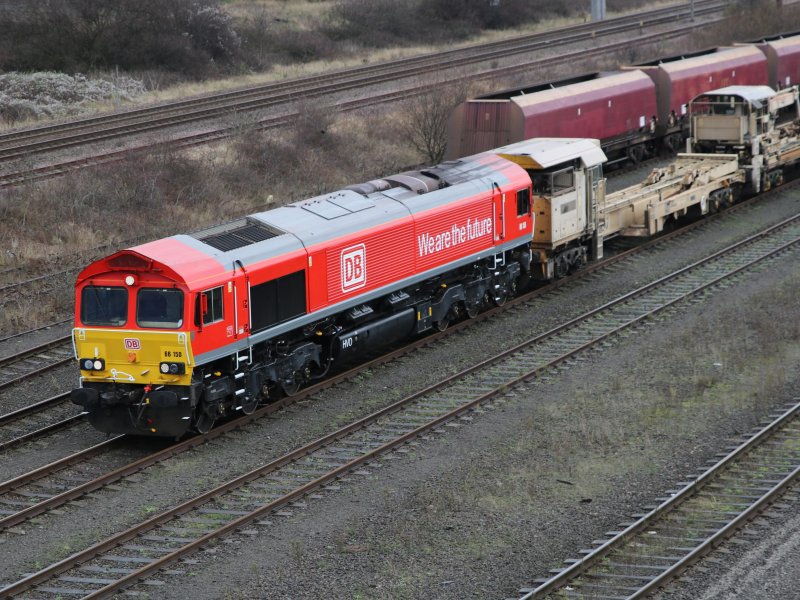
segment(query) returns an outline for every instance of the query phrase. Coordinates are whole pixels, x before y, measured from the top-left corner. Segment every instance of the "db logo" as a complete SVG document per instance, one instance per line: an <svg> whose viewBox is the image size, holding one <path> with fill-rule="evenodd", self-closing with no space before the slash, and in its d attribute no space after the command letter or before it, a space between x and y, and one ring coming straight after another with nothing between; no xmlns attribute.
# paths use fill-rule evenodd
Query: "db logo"
<svg viewBox="0 0 800 600"><path fill-rule="evenodd" d="M140 350L141 348L140 340L136 338L124 338L124 346L126 350Z"/></svg>
<svg viewBox="0 0 800 600"><path fill-rule="evenodd" d="M344 249L341 254L341 269L342 291L345 292L362 287L366 284L366 261L365 248L364 243Z"/></svg>

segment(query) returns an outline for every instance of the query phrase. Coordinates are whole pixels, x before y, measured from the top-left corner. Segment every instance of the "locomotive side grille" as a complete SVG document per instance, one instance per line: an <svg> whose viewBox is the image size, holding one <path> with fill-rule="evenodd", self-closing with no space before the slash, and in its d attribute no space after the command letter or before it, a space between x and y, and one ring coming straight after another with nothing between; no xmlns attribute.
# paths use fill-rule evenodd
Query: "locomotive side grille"
<svg viewBox="0 0 800 600"><path fill-rule="evenodd" d="M219 250L226 252L276 237L282 233L250 220L244 219L226 225L209 229L195 234L195 238Z"/></svg>

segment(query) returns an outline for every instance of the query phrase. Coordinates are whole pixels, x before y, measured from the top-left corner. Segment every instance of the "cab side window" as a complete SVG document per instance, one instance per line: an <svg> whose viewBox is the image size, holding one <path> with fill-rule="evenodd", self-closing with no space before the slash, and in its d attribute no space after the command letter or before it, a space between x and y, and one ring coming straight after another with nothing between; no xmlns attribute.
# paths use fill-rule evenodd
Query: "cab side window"
<svg viewBox="0 0 800 600"><path fill-rule="evenodd" d="M201 319L203 325L206 325L223 320L223 286L202 292L197 298L195 314L195 323L199 326Z"/></svg>
<svg viewBox="0 0 800 600"><path fill-rule="evenodd" d="M553 195L557 194L568 191L569 191L575 187L574 178L574 171L572 167L554 172L552 178Z"/></svg>
<svg viewBox="0 0 800 600"><path fill-rule="evenodd" d="M524 216L530 212L530 190L526 188L517 192L517 216Z"/></svg>

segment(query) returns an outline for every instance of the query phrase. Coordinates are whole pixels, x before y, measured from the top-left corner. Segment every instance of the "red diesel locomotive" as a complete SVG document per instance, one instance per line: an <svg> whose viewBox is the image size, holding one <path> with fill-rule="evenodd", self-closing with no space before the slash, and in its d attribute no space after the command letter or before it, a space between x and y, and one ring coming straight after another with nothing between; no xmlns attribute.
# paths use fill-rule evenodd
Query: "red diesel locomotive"
<svg viewBox="0 0 800 600"><path fill-rule="evenodd" d="M427 169L395 175L250 216L189 235L178 235L121 251L88 266L77 279L74 344L81 371L81 387L72 391L72 400L86 409L90 422L100 431L178 437L190 430L206 432L217 418L240 411L246 413L279 394L293 394L309 380L323 376L333 362L361 354L376 346L435 328L444 329L452 319L475 315L487 303L501 304L529 274L534 225L531 172L516 162L552 171L554 166L580 167L582 158L592 156L592 165L601 162L602 152L592 140L532 140ZM582 190L585 182L572 182Z"/></svg>

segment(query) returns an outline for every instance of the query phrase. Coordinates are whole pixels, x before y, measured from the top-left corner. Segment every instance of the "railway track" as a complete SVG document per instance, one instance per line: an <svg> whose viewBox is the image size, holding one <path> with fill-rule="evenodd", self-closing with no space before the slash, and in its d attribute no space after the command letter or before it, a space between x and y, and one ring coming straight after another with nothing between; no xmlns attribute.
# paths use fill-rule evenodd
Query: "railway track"
<svg viewBox="0 0 800 600"><path fill-rule="evenodd" d="M0 338L0 344L4 343L17 338L29 336L35 333L49 329L72 322L72 318L68 318L57 321L54 321L38 327L24 331L22 331L8 335L4 337ZM56 339L56 341L66 342L70 338L62 336Z"/></svg>
<svg viewBox="0 0 800 600"><path fill-rule="evenodd" d="M9 160L72 147L183 124L219 118L231 114L282 106L285 112L300 98L313 98L430 73L440 73L444 70L577 42L596 39L675 21L688 15L688 6L681 5L607 21L573 26L552 32L542 33L429 55L399 60L246 89L80 120L74 122L0 134L0 160ZM200 134L185 135L170 141L144 145L38 167L26 167L0 176L0 188L49 177L87 166L123 159L131 153L163 145L182 147L211 142L227 137L239 127L216 126ZM630 47L630 40L596 49L580 51L548 59L534 61L524 65L486 71L470 78L494 77L523 69L533 69L545 64L567 63L594 55ZM424 87L337 104L337 110L346 111L423 93L428 89ZM297 116L293 111L258 121L258 128L265 129L287 124ZM697 4L695 15L709 15L720 11L726 4L718 0L706 0ZM686 34L687 27L672 32L637 37L637 43L657 41Z"/></svg>
<svg viewBox="0 0 800 600"><path fill-rule="evenodd" d="M0 451L9 449L40 438L60 430L73 426L84 420L85 412L75 412L76 408L69 402L69 393L65 392L0 416Z"/></svg>
<svg viewBox="0 0 800 600"><path fill-rule="evenodd" d="M84 420L85 413L76 411L76 407L69 402L69 392L58 394L4 414L0 415L0 452L32 441L62 429L70 427ZM0 391L17 385L27 380L74 361L74 357L70 336L62 336L0 359Z"/></svg>
<svg viewBox="0 0 800 600"><path fill-rule="evenodd" d="M800 245L800 214L630 293L425 389L273 461L27 577L0 590L2 596L12 597L30 591L43 598L64 595L89 598L103 598L137 583L203 545L243 527L257 527L261 519L277 511L289 511L312 494L335 492L344 480L369 474L368 465L404 451L403 446L416 439L426 439L474 419L474 410L507 393L510 388L548 370L683 301L731 284L739 273L765 266L766 261Z"/></svg>
<svg viewBox="0 0 800 600"><path fill-rule="evenodd" d="M13 386L34 376L68 363L74 359L73 351L70 342L71 336L63 336L7 357L0 360L0 390Z"/></svg>
<svg viewBox="0 0 800 600"><path fill-rule="evenodd" d="M719 545L771 505L789 489L796 486L800 475L800 397L792 406L746 441L737 446L709 469L680 489L671 491L668 497L658 499L661 503L632 523L623 524L624 530L607 533L609 539L597 541L594 549L581 551L582 559L567 561L571 564L533 589L523 589L521 600L533 600L563 598L620 600L642 598L654 592Z"/></svg>
<svg viewBox="0 0 800 600"><path fill-rule="evenodd" d="M76 412L76 407L69 403L69 392L55 395L51 397L23 407L0 416L0 451L21 445L84 421L85 412ZM70 336L64 336L0 359L0 390L5 390L41 374L74 361Z"/></svg>

